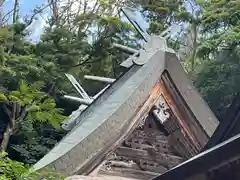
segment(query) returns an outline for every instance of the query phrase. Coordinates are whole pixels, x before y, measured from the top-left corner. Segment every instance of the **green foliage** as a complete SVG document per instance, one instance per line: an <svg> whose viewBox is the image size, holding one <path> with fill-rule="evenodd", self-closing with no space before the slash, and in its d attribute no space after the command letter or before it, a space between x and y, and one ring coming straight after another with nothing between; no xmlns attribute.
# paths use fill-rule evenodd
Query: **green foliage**
<svg viewBox="0 0 240 180"><path fill-rule="evenodd" d="M2 152L0 156L0 175L1 173L0 179L3 180L25 180L23 179L33 180L39 178L43 178L47 180L51 180L54 179L58 180L62 180L64 179L63 176L57 173L48 171L40 172L33 171L29 166L24 164L25 163L14 161L7 157L8 154L6 152Z"/></svg>
<svg viewBox="0 0 240 180"><path fill-rule="evenodd" d="M57 143L57 140L53 139L49 137L42 137L33 136L33 134L31 134L28 139L27 137L24 144L19 144L13 145L12 144L11 149L12 147L15 153L18 152L20 155L20 159L24 162L28 164L33 164L35 163L42 157L47 153L48 153L53 146Z"/></svg>
<svg viewBox="0 0 240 180"><path fill-rule="evenodd" d="M203 96L207 101L210 106L219 118L223 116L227 108L231 102L236 92L240 92L240 82L239 67L240 69L239 60L240 57L237 51L233 51L225 50L220 53L216 58L216 59L211 61L204 64L202 69L199 73L195 81L195 84L198 88Z"/></svg>
<svg viewBox="0 0 240 180"><path fill-rule="evenodd" d="M63 109L59 108L56 108L56 105L54 99L53 99L47 94L41 91L40 91L43 86L43 82L36 82L32 85L28 85L25 81L21 80L19 85L19 89L16 91L12 91L6 96L7 98L7 102L16 103L20 104L21 106L25 106L27 114L25 119L21 119L33 123L37 121L43 123L48 122L54 126L55 128L59 128L60 126L60 122L65 119L65 116L61 115L63 113Z"/></svg>
<svg viewBox="0 0 240 180"><path fill-rule="evenodd" d="M0 101L5 101L3 102L8 101L7 95L6 97L3 93L0 93Z"/></svg>
<svg viewBox="0 0 240 180"><path fill-rule="evenodd" d="M8 136L4 136L3 142L5 143L0 146L4 150L6 149L10 139L13 135L17 134L22 134L30 139L35 137L29 137L34 131L34 127L38 124L51 124L55 129L60 129L60 122L66 118L63 114L63 109L57 108L54 100L46 93L40 90L44 87L42 82L36 82L32 85L28 85L25 81L21 80L19 84L19 88L17 90L11 91L6 94L1 93L0 95L1 99L4 103L5 108L5 112L7 113L9 118L8 123L13 125L8 127L11 128L7 130L12 132ZM45 149L45 153L47 152Z"/></svg>
<svg viewBox="0 0 240 180"><path fill-rule="evenodd" d="M229 47L233 49L238 46L239 46L240 42L240 25L239 27L240 21L239 17L240 15L240 3L237 1L228 1L222 0L224 1L206 1L202 4L203 14L202 21L203 29L203 33L208 34L207 38L201 44L199 51L199 55L208 55L214 52L214 53L222 51L224 49Z"/></svg>
<svg viewBox="0 0 240 180"><path fill-rule="evenodd" d="M143 10L143 15L148 19L150 23L150 27L149 30L150 32L155 34L159 34L164 30L171 25L187 19L189 19L189 14L186 10L184 5L184 1L179 0L169 1L156 0L148 1L140 0L142 1L136 1L134 2L138 4L138 3L142 6Z"/></svg>

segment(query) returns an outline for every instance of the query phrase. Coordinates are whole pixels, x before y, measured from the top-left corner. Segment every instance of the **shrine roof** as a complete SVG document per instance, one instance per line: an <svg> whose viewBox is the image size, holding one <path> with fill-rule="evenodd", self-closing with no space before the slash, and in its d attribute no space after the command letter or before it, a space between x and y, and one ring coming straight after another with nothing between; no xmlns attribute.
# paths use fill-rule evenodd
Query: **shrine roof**
<svg viewBox="0 0 240 180"><path fill-rule="evenodd" d="M165 57L163 52L157 52L149 61L149 62L142 66L134 65L129 71L113 84L80 115L80 123L75 126L54 148L39 161L34 165L34 169L40 169L50 164L56 160L60 158L70 151L75 147L82 141L101 126L120 108L121 108L126 101L131 100L129 111L131 112L123 112L121 119L122 119L122 124L130 118L137 107L148 97L151 92L152 87L153 87L161 75L164 70L164 63ZM139 98L136 100L131 98L131 97L135 91L141 91L141 93L138 93ZM142 89L140 86L144 83L148 84ZM163 61L159 61L159 59L163 59ZM111 137L111 134L107 135Z"/></svg>

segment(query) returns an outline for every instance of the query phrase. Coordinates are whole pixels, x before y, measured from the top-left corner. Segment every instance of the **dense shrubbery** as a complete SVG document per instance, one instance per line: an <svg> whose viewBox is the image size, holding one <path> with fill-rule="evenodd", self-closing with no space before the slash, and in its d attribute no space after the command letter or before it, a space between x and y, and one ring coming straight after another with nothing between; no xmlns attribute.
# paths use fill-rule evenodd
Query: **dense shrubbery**
<svg viewBox="0 0 240 180"><path fill-rule="evenodd" d="M32 169L31 169L29 165L25 165L24 163L12 160L11 159L7 157L7 153L6 152L2 152L0 156L0 180L34 180L44 178L42 179L51 180L63 180L64 178L63 176L50 170L47 171L37 172Z"/></svg>

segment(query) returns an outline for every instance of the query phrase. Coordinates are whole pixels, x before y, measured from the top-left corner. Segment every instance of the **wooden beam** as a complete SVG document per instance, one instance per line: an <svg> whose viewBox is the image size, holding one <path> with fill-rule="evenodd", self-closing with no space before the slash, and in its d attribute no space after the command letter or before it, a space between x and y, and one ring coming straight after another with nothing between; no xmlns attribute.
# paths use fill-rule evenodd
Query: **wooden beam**
<svg viewBox="0 0 240 180"><path fill-rule="evenodd" d="M134 132L128 137L137 137L142 138L153 139L161 141L167 141L167 137L162 135L164 135L164 133L160 131L152 131L146 132L139 130L134 130Z"/></svg>
<svg viewBox="0 0 240 180"><path fill-rule="evenodd" d="M183 159L180 157L168 154L161 153L157 152L154 152L149 149L148 151L146 150L135 149L124 147L120 147L116 150L116 154L120 156L126 156L130 158L128 159L137 160L145 160L154 161L158 163L159 165L170 166L172 167L173 166L178 164L182 162Z"/></svg>

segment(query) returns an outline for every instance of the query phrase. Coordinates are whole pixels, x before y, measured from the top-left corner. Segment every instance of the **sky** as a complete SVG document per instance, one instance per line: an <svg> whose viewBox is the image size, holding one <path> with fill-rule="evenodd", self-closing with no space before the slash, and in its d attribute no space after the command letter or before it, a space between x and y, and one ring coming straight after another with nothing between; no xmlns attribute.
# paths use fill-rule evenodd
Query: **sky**
<svg viewBox="0 0 240 180"><path fill-rule="evenodd" d="M34 42L39 41L41 34L43 33L44 27L46 23L44 19L46 19L48 15L48 13L46 12L42 14L42 17L38 16L38 20L34 21L31 25L28 30L32 33L31 34L27 39ZM20 17L23 17L28 14L31 14L31 11L38 5L44 4L48 1L46 0L20 0ZM139 12L135 14L136 20L137 21L139 22L140 21L141 26L145 27L143 28L145 29L149 27L148 23L144 22ZM6 0L5 4L4 5L4 11L6 12L10 11L13 7L14 0ZM88 0L90 1L92 0ZM20 19L21 21L21 18Z"/></svg>
<svg viewBox="0 0 240 180"><path fill-rule="evenodd" d="M48 15L47 13L43 13L41 18L38 15L38 20L32 23L28 30L32 33L31 34L27 39L33 41L39 41L41 35L43 31L45 24L46 24L44 19L46 19ZM31 14L31 11L38 5L44 4L47 1L45 0L20 0L20 21L22 16L23 17L28 14ZM7 0L4 5L4 11L7 12L11 10L13 8L14 0ZM141 18L138 13L137 15L137 19L141 19ZM145 24L143 23L145 26L145 27L149 26L145 23ZM91 6L91 3L90 4Z"/></svg>
<svg viewBox="0 0 240 180"><path fill-rule="evenodd" d="M23 16L30 12L33 8L40 4L42 4L46 1L44 0L20 0L20 15ZM7 0L4 4L4 8L5 12L10 10L12 9L14 0Z"/></svg>
<svg viewBox="0 0 240 180"><path fill-rule="evenodd" d="M21 18L29 14L31 14L31 11L37 6L45 3L47 1L45 0L20 0L20 21L21 19ZM45 23L43 19L41 18L40 17L37 21L33 22L31 26L29 28L30 32L32 32L30 36L26 39L33 41L38 41L40 38L41 34L42 34ZM13 8L14 0L6 0L6 1L4 4L4 11L7 12L8 12ZM46 18L47 14L43 14L43 17Z"/></svg>

